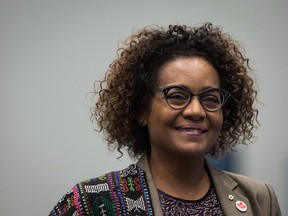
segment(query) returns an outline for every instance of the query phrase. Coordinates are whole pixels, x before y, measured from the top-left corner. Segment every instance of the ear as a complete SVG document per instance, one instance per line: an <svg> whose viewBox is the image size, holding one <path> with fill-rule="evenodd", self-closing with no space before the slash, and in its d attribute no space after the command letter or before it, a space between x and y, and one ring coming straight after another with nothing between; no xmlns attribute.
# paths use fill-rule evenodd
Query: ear
<svg viewBox="0 0 288 216"><path fill-rule="evenodd" d="M141 126L146 126L147 125L146 114L145 112L143 113L139 116L138 121Z"/></svg>

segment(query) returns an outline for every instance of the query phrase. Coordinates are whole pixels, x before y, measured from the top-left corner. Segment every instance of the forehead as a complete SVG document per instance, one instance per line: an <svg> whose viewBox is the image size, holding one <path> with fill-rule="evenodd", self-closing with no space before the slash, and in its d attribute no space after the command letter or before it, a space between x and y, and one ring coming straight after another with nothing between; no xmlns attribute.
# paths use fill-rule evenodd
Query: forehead
<svg viewBox="0 0 288 216"><path fill-rule="evenodd" d="M212 87L219 88L220 86L220 79L218 73L211 63L204 58L200 57L179 57L162 66L161 70L159 72L159 79L158 83L159 87L162 87L170 85L182 85L192 90L199 91L208 88Z"/></svg>

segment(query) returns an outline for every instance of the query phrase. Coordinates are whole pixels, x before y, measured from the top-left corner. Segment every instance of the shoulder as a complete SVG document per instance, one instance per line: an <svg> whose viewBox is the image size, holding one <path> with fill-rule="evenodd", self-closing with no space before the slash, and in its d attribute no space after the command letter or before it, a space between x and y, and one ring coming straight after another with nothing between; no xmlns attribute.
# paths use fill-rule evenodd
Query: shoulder
<svg viewBox="0 0 288 216"><path fill-rule="evenodd" d="M238 187L240 187L247 190L253 189L253 191L266 192L268 192L268 190L271 186L269 184L262 181L258 181L258 180L251 178L247 176L242 175L230 172L228 172L224 171L224 173L236 182L238 183Z"/></svg>
<svg viewBox="0 0 288 216"><path fill-rule="evenodd" d="M278 200L273 188L270 184L265 182L256 180L252 178L242 175L234 173L219 170L213 167L208 164L208 169L210 173L217 195L221 203L226 209L230 209L231 204L227 203L227 195L232 194L240 200L243 200L251 206L251 211L256 215L281 215Z"/></svg>
<svg viewBox="0 0 288 216"><path fill-rule="evenodd" d="M223 171L213 168L210 167L210 169L212 177L216 183L230 187L233 191L234 189L238 191L242 194L245 194L251 197L264 197L269 199L275 197L276 197L275 193L272 187L269 183L262 181L257 180L247 176L225 171Z"/></svg>
<svg viewBox="0 0 288 216"><path fill-rule="evenodd" d="M244 194L257 193L261 194L265 196L269 196L270 191L273 190L271 186L267 183L242 175L235 173L219 170L215 168L208 163L206 163L208 170L214 184L230 188L232 190L236 189Z"/></svg>
<svg viewBox="0 0 288 216"><path fill-rule="evenodd" d="M251 211L253 211L253 215L281 215L281 213L278 202L277 197L271 185L265 182L256 180L246 176L234 173L219 170L213 167L206 161L206 167L211 179L217 195L220 202L223 208L227 211L232 210L230 201L226 199L228 195L231 194L235 197L235 199L241 200L250 205Z"/></svg>
<svg viewBox="0 0 288 216"><path fill-rule="evenodd" d="M54 216L63 215L95 215L93 214L99 215L100 211L104 211L110 215L114 215L115 205L121 206L121 203L125 202L124 195L127 200L127 193L129 193L129 198L133 199L139 195L141 195L142 190L145 185L145 174L136 164L132 164L123 170L110 172L100 176L87 180L81 182L75 185L69 192L65 194L62 198L55 206L49 215ZM103 209L99 208L103 205Z"/></svg>
<svg viewBox="0 0 288 216"><path fill-rule="evenodd" d="M267 212L271 210L271 215L281 215L281 213L277 197L275 192L273 188L269 183L261 181L256 180L249 177L229 172L225 172L226 176L227 175L234 180L238 184L237 186L237 190L244 194L246 194L249 199L251 203L256 202L256 204L260 206L264 209L265 208L267 208Z"/></svg>

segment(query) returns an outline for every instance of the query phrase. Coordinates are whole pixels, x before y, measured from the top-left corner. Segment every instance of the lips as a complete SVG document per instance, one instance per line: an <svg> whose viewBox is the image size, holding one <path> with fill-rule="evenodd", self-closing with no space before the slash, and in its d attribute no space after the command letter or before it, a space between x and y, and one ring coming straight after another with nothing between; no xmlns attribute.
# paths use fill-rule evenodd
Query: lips
<svg viewBox="0 0 288 216"><path fill-rule="evenodd" d="M208 130L203 128L197 127L176 127L175 129L181 132L190 133L188 134L197 135L201 135L207 132Z"/></svg>

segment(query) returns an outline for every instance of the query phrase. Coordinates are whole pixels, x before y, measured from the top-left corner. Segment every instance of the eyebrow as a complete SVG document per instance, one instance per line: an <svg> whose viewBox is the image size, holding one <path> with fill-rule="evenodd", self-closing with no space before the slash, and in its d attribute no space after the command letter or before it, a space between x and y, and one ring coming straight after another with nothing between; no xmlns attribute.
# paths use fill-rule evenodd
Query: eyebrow
<svg viewBox="0 0 288 216"><path fill-rule="evenodd" d="M201 88L200 92L204 91L208 89L217 88L217 89L220 87L210 86L206 86L202 88ZM173 85L176 86L182 87L188 90L192 93L194 92L187 86L185 85Z"/></svg>

